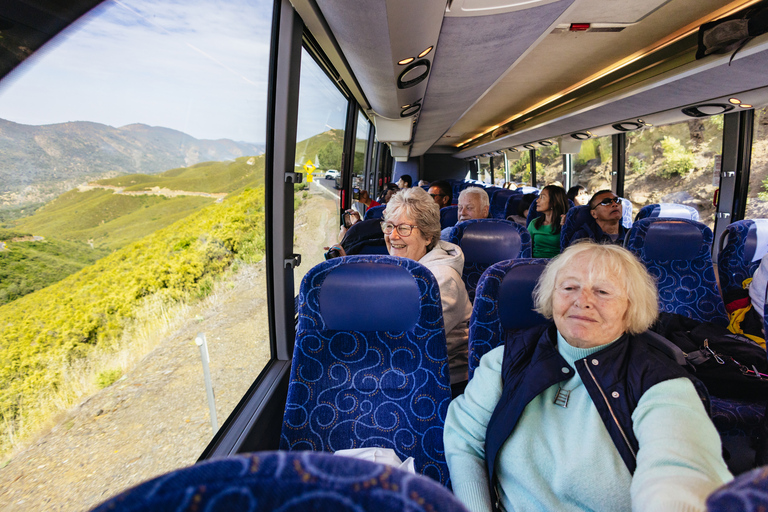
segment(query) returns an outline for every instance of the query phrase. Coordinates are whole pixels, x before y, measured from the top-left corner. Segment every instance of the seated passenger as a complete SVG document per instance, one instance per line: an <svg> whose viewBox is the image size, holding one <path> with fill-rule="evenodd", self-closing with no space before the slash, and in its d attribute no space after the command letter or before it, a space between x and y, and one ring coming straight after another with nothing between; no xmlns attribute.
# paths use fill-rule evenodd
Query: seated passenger
<svg viewBox="0 0 768 512"><path fill-rule="evenodd" d="M431 184L428 192L440 209L441 208L452 205L452 188L449 183L443 180L438 180Z"/></svg>
<svg viewBox="0 0 768 512"><path fill-rule="evenodd" d="M464 255L458 246L439 239L440 231L440 210L430 196L422 189L417 187L402 191L393 197L385 210L381 225L384 233L385 242L390 255L404 257L417 261L426 267L435 275L440 291L448 352L452 393L456 396L462 392L468 378L468 323L472 310L466 289L461 277L464 264Z"/></svg>
<svg viewBox="0 0 768 512"><path fill-rule="evenodd" d="M657 288L644 266L628 251L617 246L583 243L568 248L545 268L534 291L535 310L555 322L514 333L503 346L486 353L463 394L450 404L444 432L445 451L454 493L472 511L491 511L493 499L506 511L704 511L706 496L732 478L721 455L721 441L686 370L648 342L646 331L658 316Z"/></svg>
<svg viewBox="0 0 768 512"><path fill-rule="evenodd" d="M365 211L372 207L376 206L380 206L380 203L376 201L371 198L369 192L365 190L361 190L359 193L359 197L358 201L364 205L365 205Z"/></svg>
<svg viewBox="0 0 768 512"><path fill-rule="evenodd" d="M527 219L530 207L533 202L537 198L537 194L533 193L528 193L523 196L517 206L517 214L510 215L507 219L527 228Z"/></svg>
<svg viewBox="0 0 768 512"><path fill-rule="evenodd" d="M602 190L595 193L589 201L590 214L596 222L585 224L575 232L571 239L571 245L580 239L590 239L599 243L612 243L620 245L624 242L626 231L621 222L622 218L622 207L621 200L611 190Z"/></svg>
<svg viewBox="0 0 768 512"><path fill-rule="evenodd" d="M566 195L569 200L573 202L575 206L587 205L589 201L589 194L587 190L584 186L580 185L575 185L569 189Z"/></svg>
<svg viewBox="0 0 768 512"><path fill-rule="evenodd" d="M555 185L547 185L541 192L537 200L537 212L545 214L531 221L527 228L531 236L533 258L552 258L560 253L560 234L562 222L569 206L565 192L563 188Z"/></svg>
<svg viewBox="0 0 768 512"><path fill-rule="evenodd" d="M484 219L488 217L490 204L488 195L486 191L479 187L468 187L460 192L457 211L458 215L457 223L467 220L478 219ZM448 241L452 227L447 227L441 231L440 239Z"/></svg>
<svg viewBox="0 0 768 512"><path fill-rule="evenodd" d="M378 201L380 204L384 204L388 203L392 196L400 190L397 184L393 183L387 183L385 187L381 191Z"/></svg>
<svg viewBox="0 0 768 512"><path fill-rule="evenodd" d="M412 186L412 181L413 181L411 176L407 174L403 174L399 179L397 183L397 185L400 189L404 189L411 188Z"/></svg>

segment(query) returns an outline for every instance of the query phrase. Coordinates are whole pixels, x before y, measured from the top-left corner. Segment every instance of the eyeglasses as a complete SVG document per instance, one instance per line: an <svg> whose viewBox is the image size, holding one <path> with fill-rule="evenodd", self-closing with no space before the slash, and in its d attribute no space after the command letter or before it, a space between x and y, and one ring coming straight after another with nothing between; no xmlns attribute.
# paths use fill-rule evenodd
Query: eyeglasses
<svg viewBox="0 0 768 512"><path fill-rule="evenodd" d="M436 194L430 193L429 195L434 199L436 197L441 197L448 196L445 194Z"/></svg>
<svg viewBox="0 0 768 512"><path fill-rule="evenodd" d="M402 237L407 237L411 235L413 228L417 228L417 225L403 224L395 225L391 223L387 222L381 222L381 228L385 235L391 235L396 228L398 235Z"/></svg>
<svg viewBox="0 0 768 512"><path fill-rule="evenodd" d="M622 200L618 197L614 197L612 198L605 198L603 199L592 208L593 209L598 208L596 207L602 205L606 206L612 204L619 204Z"/></svg>

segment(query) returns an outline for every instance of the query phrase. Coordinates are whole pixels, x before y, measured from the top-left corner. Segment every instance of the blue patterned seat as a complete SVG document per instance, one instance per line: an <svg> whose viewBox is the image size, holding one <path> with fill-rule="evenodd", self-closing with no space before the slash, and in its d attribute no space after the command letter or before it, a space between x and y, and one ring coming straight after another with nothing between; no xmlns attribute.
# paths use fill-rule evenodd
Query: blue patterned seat
<svg viewBox="0 0 768 512"><path fill-rule="evenodd" d="M493 195L491 202L490 200L489 217L490 218L505 220L508 216L507 211L507 204L510 198L515 195L520 195L513 191L506 189L501 189Z"/></svg>
<svg viewBox="0 0 768 512"><path fill-rule="evenodd" d="M575 206L569 210L566 214L564 225L562 226L560 238L561 252L571 244L571 240L574 234L586 223L594 223L595 221L591 215L590 210L588 205L581 205L579 206Z"/></svg>
<svg viewBox="0 0 768 512"><path fill-rule="evenodd" d="M620 198L622 205L622 224L626 230L631 228L633 224L633 220L632 216L633 208L632 202L625 198Z"/></svg>
<svg viewBox="0 0 768 512"><path fill-rule="evenodd" d="M640 209L635 219L638 220L645 218L657 217L666 218L679 218L700 221L699 212L693 207L676 203L660 203L647 205Z"/></svg>
<svg viewBox="0 0 768 512"><path fill-rule="evenodd" d="M661 311L679 314L700 321L706 321L724 326L728 324L728 318L723 301L718 288L711 258L712 232L706 225L690 220L680 219L647 218L635 222L627 237L627 248L637 255L657 282Z"/></svg>
<svg viewBox="0 0 768 512"><path fill-rule="evenodd" d="M509 259L531 257L531 236L525 228L511 221L492 219L478 219L460 222L451 230L449 241L461 247L464 254L465 261L462 275L470 300L474 300L476 287L484 271L492 264Z"/></svg>
<svg viewBox="0 0 768 512"><path fill-rule="evenodd" d="M365 213L364 220L377 219L382 218L386 205L381 205L377 206L374 206L367 209Z"/></svg>
<svg viewBox="0 0 768 512"><path fill-rule="evenodd" d="M549 261L548 259L516 259L497 263L489 267L480 279L469 325L469 350L468 363L470 380L482 356L502 343L508 330L525 329L547 321L533 310L532 292L541 273Z"/></svg>
<svg viewBox="0 0 768 512"><path fill-rule="evenodd" d="M706 503L708 512L765 512L768 508L768 466L764 466L742 474L729 483L718 489L709 496Z"/></svg>
<svg viewBox="0 0 768 512"><path fill-rule="evenodd" d="M768 219L740 220L729 225L722 234L719 241L718 266L721 289L726 297L733 291L742 289L743 281L753 276L759 265L762 258L768 251Z"/></svg>
<svg viewBox="0 0 768 512"><path fill-rule="evenodd" d="M721 436L736 436L753 438L757 436L766 408L766 402L751 402L742 400L728 399L723 399L711 396L711 414L713 422Z"/></svg>
<svg viewBox="0 0 768 512"><path fill-rule="evenodd" d="M466 510L450 491L427 478L377 463L345 457L313 452L258 452L204 462L160 476L127 490L96 507L92 512L148 512L185 511L230 512L282 511L377 512L389 510L462 512Z"/></svg>
<svg viewBox="0 0 768 512"><path fill-rule="evenodd" d="M458 206L451 205L440 209L440 217L441 229L455 226L458 220Z"/></svg>
<svg viewBox="0 0 768 512"><path fill-rule="evenodd" d="M414 456L416 470L444 484L449 480L443 446L443 425L451 397L446 344L439 287L431 272L415 261L389 256L349 256L330 260L311 268L302 281L299 294L298 324L280 447L285 450L335 451L345 449L368 447L392 448L402 460Z"/></svg>

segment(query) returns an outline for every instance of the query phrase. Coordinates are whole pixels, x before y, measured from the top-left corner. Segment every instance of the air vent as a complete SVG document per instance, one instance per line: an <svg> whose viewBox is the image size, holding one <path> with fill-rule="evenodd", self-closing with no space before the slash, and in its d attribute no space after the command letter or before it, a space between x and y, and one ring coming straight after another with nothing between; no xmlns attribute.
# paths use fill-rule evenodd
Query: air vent
<svg viewBox="0 0 768 512"><path fill-rule="evenodd" d="M682 113L690 117L699 118L722 114L730 111L734 109L733 105L721 103L709 103L707 104L701 104L681 109Z"/></svg>

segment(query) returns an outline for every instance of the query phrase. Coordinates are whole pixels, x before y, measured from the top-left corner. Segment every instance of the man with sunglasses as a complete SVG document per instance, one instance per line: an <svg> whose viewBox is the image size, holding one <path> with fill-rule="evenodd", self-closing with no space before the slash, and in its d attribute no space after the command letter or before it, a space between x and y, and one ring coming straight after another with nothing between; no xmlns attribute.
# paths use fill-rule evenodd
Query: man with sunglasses
<svg viewBox="0 0 768 512"><path fill-rule="evenodd" d="M622 207L621 200L610 190L600 190L593 195L588 204L594 223L590 222L585 223L580 229L576 231L571 239L571 245L580 239L590 239L598 243L612 243L622 245L627 232L621 223L622 217Z"/></svg>
<svg viewBox="0 0 768 512"><path fill-rule="evenodd" d="M432 183L429 188L428 192L440 209L441 208L452 205L452 189L449 183L443 180L439 180Z"/></svg>

